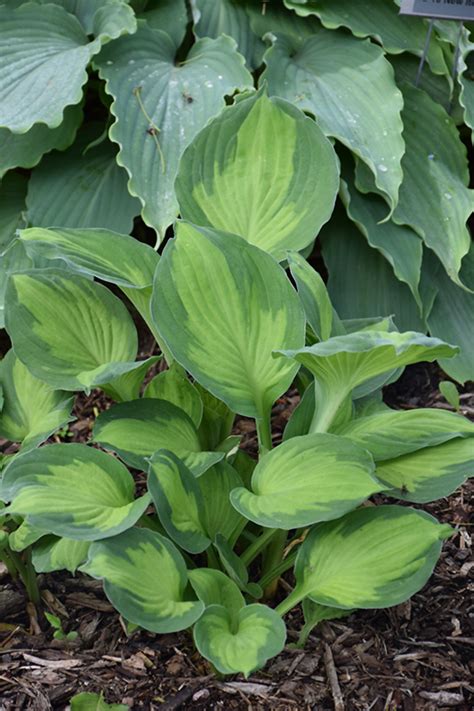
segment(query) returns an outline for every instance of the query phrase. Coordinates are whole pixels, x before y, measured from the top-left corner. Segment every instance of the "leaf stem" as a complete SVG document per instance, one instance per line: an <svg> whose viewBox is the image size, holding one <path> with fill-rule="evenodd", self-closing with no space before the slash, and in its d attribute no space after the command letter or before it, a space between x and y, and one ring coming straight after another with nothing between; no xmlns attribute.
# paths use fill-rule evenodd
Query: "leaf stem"
<svg viewBox="0 0 474 711"><path fill-rule="evenodd" d="M276 534L278 533L279 529L266 528L268 529L264 529L263 533L252 542L240 556L243 563L247 566L252 562L269 543Z"/></svg>
<svg viewBox="0 0 474 711"><path fill-rule="evenodd" d="M263 575L277 566L282 561L289 531L277 529L277 533L273 538L266 552L263 569ZM278 583L278 576L268 585L264 591L264 595L267 599L273 597L276 591Z"/></svg>
<svg viewBox="0 0 474 711"><path fill-rule="evenodd" d="M262 576L258 583L262 588L266 588L275 578L279 578L282 574L292 567L295 561L297 553L295 552L288 556L283 560L274 568L267 573Z"/></svg>
<svg viewBox="0 0 474 711"><path fill-rule="evenodd" d="M255 419L257 433L259 445L259 456L262 456L272 449L271 421L269 413L266 415Z"/></svg>
<svg viewBox="0 0 474 711"><path fill-rule="evenodd" d="M295 607L306 597L306 593L296 588L288 595L288 597L279 604L275 609L276 612L283 617L286 614Z"/></svg>

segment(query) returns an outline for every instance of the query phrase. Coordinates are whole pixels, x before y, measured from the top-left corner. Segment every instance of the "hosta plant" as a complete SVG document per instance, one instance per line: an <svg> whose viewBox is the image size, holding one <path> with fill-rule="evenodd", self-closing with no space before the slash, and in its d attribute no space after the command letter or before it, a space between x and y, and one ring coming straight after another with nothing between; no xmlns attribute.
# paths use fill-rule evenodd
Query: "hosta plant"
<svg viewBox="0 0 474 711"><path fill-rule="evenodd" d="M451 529L416 506L454 492L472 470L474 424L457 414L435 409L396 411L383 404L380 390L410 364L455 356L458 348L418 332L397 332L391 319L341 320L319 275L300 254L331 209L337 190L338 164L331 144L316 124L285 102L260 92L238 102L199 135L184 154L176 186L183 216L161 254L129 237L104 230L31 228L20 231L19 242L33 261L40 254L45 265L11 274L6 289L6 325L13 347L0 366L4 400L0 423L0 435L23 444L5 466L0 492L3 503L3 557L13 569L19 559L41 572L75 570L103 581L104 593L127 622L159 634L190 629L197 649L221 674L250 673L281 651L286 641L285 615L301 604L305 618L302 642L316 623L360 609L399 605L426 584ZM97 416L89 443L41 443L70 420L71 393L100 388L115 402ZM168 366L151 379L143 379L159 357L137 360L137 329L117 289L133 304L157 340ZM271 407L296 382L303 396L279 443L272 430ZM232 431L235 415L254 419L259 443L258 459L251 458ZM286 573L292 592L283 594L277 582ZM310 179L315 183L316 204L305 197ZM264 141L271 127L282 141ZM316 177L307 175L308 161L318 166ZM257 151L259 169L251 171Z"/></svg>

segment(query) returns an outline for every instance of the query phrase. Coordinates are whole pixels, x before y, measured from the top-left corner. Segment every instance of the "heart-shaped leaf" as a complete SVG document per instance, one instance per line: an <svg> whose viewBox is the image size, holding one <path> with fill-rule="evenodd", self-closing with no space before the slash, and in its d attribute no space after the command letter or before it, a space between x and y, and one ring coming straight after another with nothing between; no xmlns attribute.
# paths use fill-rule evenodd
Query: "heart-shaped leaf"
<svg viewBox="0 0 474 711"><path fill-rule="evenodd" d="M95 578L104 580L104 592L117 610L129 621L153 632L164 633L175 632L191 626L202 614L204 607L201 601L186 600L184 594L187 583L187 573L185 563L180 553L168 539L155 532L141 528L134 528L106 541L95 543L90 547L88 560L80 569Z"/></svg>
<svg viewBox="0 0 474 711"><path fill-rule="evenodd" d="M114 99L111 109L116 118L109 135L120 147L118 162L126 168L130 176L129 189L132 195L138 196L143 206L142 215L146 223L157 229L159 240L163 239L166 229L174 220L178 212L174 186L179 160L183 151L202 127L225 106L225 95L232 95L237 88L252 87L252 78L243 65L243 59L236 50L233 40L224 36L217 39L203 39L194 44L185 61L177 65L175 60L176 50L175 42L164 32L141 25L135 35L121 38L105 47L96 61L101 76L106 82L106 90Z"/></svg>
<svg viewBox="0 0 474 711"><path fill-rule="evenodd" d="M208 126L202 130L183 154L176 184L176 190L182 217L196 224L238 234L251 243L270 253L280 261L285 259L287 249L301 250L311 244L321 227L330 218L339 186L338 165L334 149L317 124L289 103L277 98L269 99L264 92L258 93L226 109Z"/></svg>
<svg viewBox="0 0 474 711"><path fill-rule="evenodd" d="M233 674L241 672L247 677L254 671L262 667L268 660L282 651L286 640L286 630L284 622L274 610L264 605L252 604L241 609L233 616L224 606L214 605L207 608L194 627L194 639L199 652L207 659L223 674Z"/></svg>
<svg viewBox="0 0 474 711"><path fill-rule="evenodd" d="M282 270L272 257L239 237L179 223L177 237L167 244L155 274L155 283L152 302L152 315L161 337L175 358L200 383L228 405L235 412L255 418L266 417L273 403L290 386L299 366L272 357L272 350L294 343L302 345L304 341L304 314L296 293Z"/></svg>
<svg viewBox="0 0 474 711"><path fill-rule="evenodd" d="M117 460L101 451L81 444L55 444L29 452L14 459L5 471L0 490L1 500L11 501L7 511L26 517L28 522L46 532L79 540L95 540L115 535L133 526L149 504L149 495L134 500L134 481L127 469Z"/></svg>
<svg viewBox="0 0 474 711"><path fill-rule="evenodd" d="M387 493L396 498L418 503L426 503L449 495L456 489L470 476L474 476L474 438L451 440L433 447L428 447L397 458L384 461L377 466L377 476L391 489Z"/></svg>
<svg viewBox="0 0 474 711"><path fill-rule="evenodd" d="M26 133L34 124L41 123L53 128L61 124L65 107L79 102L82 95L82 87L87 79L86 68L91 58L100 51L102 43L136 29L136 20L130 7L124 3L111 4L96 18L91 33L96 36L91 42L79 20L57 4L43 5L28 3L16 9L4 5L0 6L0 23L2 30L0 36L0 125L16 133Z"/></svg>
<svg viewBox="0 0 474 711"><path fill-rule="evenodd" d="M148 471L148 460L158 449L168 449L183 460L193 471L194 475L198 476L224 456L224 452L202 452L196 428L187 414L178 407L167 401L156 399L141 399L115 405L101 414L97 420L94 429L94 441L115 452L130 466Z"/></svg>
<svg viewBox="0 0 474 711"><path fill-rule="evenodd" d="M144 397L149 398L155 398L168 401L174 404L186 412L197 428L200 425L203 413L203 405L198 391L186 376L186 374L177 363L172 363L166 371L160 373L151 380L144 391Z"/></svg>
<svg viewBox="0 0 474 711"><path fill-rule="evenodd" d="M147 484L161 522L169 536L182 548L191 553L200 553L207 549L211 543L202 520L203 503L198 483L195 477L179 458L171 452L165 449L161 449L151 457Z"/></svg>
<svg viewBox="0 0 474 711"><path fill-rule="evenodd" d="M373 477L374 465L372 458L365 450L343 438L326 434L314 434L290 439L268 453L261 458L252 475L252 491L242 488L235 489L231 495L231 501L237 510L250 520L267 527L289 530L336 518L355 508L371 495L383 490L383 486Z"/></svg>
<svg viewBox="0 0 474 711"><path fill-rule="evenodd" d="M354 441L370 452L376 462L391 459L405 455L425 447L431 447L455 438L462 437L474 436L474 424L464 417L451 412L433 408L421 408L414 410L386 410L355 419L336 429L337 433Z"/></svg>
<svg viewBox="0 0 474 711"><path fill-rule="evenodd" d="M347 514L339 520L328 522L315 527L300 548L295 566L296 586L294 591L300 599L306 595L323 605L342 608L382 608L396 605L406 600L423 587L430 576L441 551L442 540L453 533L449 525L441 525L432 517L424 512L398 506L379 506L363 508Z"/></svg>
<svg viewBox="0 0 474 711"><path fill-rule="evenodd" d="M245 600L236 583L219 570L208 568L197 568L189 571L189 579L192 586L198 597L204 604L206 608L212 605L218 605L222 606L228 610L232 616L245 606Z"/></svg>
<svg viewBox="0 0 474 711"><path fill-rule="evenodd" d="M137 333L131 317L125 305L105 287L81 276L70 276L65 271L51 270L16 273L10 276L6 293L6 327L12 341L16 355L28 368L32 374L53 386L67 390L89 389L94 386L106 383L141 365L134 362L137 352Z"/></svg>
<svg viewBox="0 0 474 711"><path fill-rule="evenodd" d="M421 361L433 361L440 357L449 357L456 354L458 349L435 338L430 338L419 333L411 332L399 333L393 332L361 331L351 334L334 337L324 342L296 351L280 351L279 353L295 359L311 371L315 375L316 398L316 411L312 426L313 431L325 431L333 422L341 406L353 390L367 381L397 368Z"/></svg>
<svg viewBox="0 0 474 711"><path fill-rule="evenodd" d="M3 390L4 404L0 411L0 436L15 442L22 442L22 451L33 448L47 439L50 435L73 419L70 415L73 404L73 400L68 393L53 389L45 382L34 377L22 363L15 356L11 349L0 364L0 384Z"/></svg>
<svg viewBox="0 0 474 711"><path fill-rule="evenodd" d="M272 36L273 45L264 56L266 68L259 81L267 82L270 93L291 101L302 110L311 112L326 135L337 138L365 162L373 174L377 185L387 198L393 210L397 203L399 189L403 176L400 162L405 150L402 134L403 127L401 113L403 98L394 81L392 69L381 48L368 41L364 42L349 35L320 28L304 41L284 34ZM378 106L377 112L367 110L367 105Z"/></svg>

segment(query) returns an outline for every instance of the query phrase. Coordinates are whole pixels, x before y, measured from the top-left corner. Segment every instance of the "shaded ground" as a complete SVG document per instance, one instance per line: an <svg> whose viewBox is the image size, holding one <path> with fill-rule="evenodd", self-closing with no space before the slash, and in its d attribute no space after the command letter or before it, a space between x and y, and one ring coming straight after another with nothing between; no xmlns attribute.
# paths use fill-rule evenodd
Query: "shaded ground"
<svg viewBox="0 0 474 711"><path fill-rule="evenodd" d="M52 632L42 615L26 607L20 589L12 586L0 572L0 710L27 709L65 709L71 696L83 690L104 691L107 701L127 703L135 709L256 709L281 711L285 709L411 711L454 708L464 711L474 708L474 563L472 555L474 484L474 479L452 497L422 507L457 528L456 535L445 544L442 557L428 585L408 603L388 610L358 612L345 619L324 624L313 633L304 651L289 647L264 670L245 680L241 677L220 680L211 675L207 663L196 654L188 634L156 636L142 631L127 639L119 618L103 595L100 584L79 575L75 578L61 574L41 576L45 608L61 617L65 631L78 631L78 640L68 643L52 640ZM409 367L400 381L386 390L386 399L392 406L408 408L423 406L448 407L437 389L440 373L434 366ZM78 402L78 421L72 425L75 440L85 439L94 418L94 408L103 407L103 401L92 398ZM273 425L280 432L298 398L290 394L276 405ZM238 426L249 452L255 448L255 434L250 423L242 420ZM467 389L461 397L463 413L474 419L474 388ZM295 641L302 620L296 611L288 618L289 642Z"/></svg>

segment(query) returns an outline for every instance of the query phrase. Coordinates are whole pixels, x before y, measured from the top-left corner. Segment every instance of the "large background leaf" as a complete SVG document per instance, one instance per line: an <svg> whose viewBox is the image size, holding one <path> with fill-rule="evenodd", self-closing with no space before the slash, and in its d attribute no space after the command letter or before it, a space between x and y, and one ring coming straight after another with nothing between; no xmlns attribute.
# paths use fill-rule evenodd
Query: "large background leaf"
<svg viewBox="0 0 474 711"><path fill-rule="evenodd" d="M224 95L252 85L251 77L243 65L243 58L237 53L234 42L228 37L200 40L193 46L186 60L177 66L175 62L176 45L165 32L142 26L134 36L124 37L105 48L97 61L101 77L105 79L107 91L114 99L111 111L117 117L109 135L120 147L118 160L127 170L130 176L129 187L131 193L139 197L143 207L142 215L145 222L156 229L160 240L178 212L174 189L174 182L182 152L199 130L225 106Z"/></svg>

